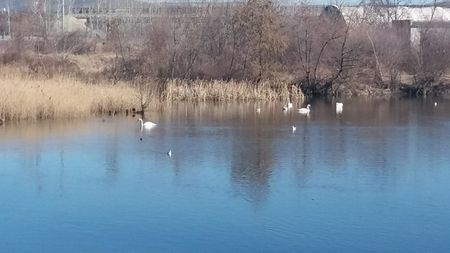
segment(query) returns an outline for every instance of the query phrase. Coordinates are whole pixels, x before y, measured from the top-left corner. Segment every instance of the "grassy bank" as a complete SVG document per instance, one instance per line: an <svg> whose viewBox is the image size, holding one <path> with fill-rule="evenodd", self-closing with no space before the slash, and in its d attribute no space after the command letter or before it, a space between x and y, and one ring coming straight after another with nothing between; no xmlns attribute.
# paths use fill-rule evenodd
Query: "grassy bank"
<svg viewBox="0 0 450 253"><path fill-rule="evenodd" d="M136 106L136 97L135 90L129 87L123 86L113 86L105 84L92 85L88 85L69 77L57 77L49 79L40 79L36 77L24 75L19 70L9 69L0 69L0 118L10 121L25 119L72 118L84 117L94 114L104 113L110 111L121 111Z"/></svg>
<svg viewBox="0 0 450 253"><path fill-rule="evenodd" d="M28 75L23 71L12 68L1 68L0 73L0 118L9 121L14 121L26 119L35 119L78 118L112 112L123 112L128 109L139 108L140 98L138 90L126 83L112 84L107 82L92 84L88 84L71 77L63 76L55 76L51 78L44 78L34 75ZM162 102L193 101L199 102L212 101L272 101L279 100L286 101L289 95L288 86L274 83L262 83L258 85L249 84L244 82L204 81L197 81L189 82L177 80L168 82L159 92L152 92L150 99L150 107ZM303 100L303 94L299 91L292 91L293 99Z"/></svg>

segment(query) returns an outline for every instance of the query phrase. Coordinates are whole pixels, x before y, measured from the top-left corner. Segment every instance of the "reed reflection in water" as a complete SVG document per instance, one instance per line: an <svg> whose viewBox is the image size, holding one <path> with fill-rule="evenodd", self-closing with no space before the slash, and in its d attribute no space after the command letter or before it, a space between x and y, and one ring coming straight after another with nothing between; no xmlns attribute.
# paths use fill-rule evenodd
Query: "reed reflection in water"
<svg viewBox="0 0 450 253"><path fill-rule="evenodd" d="M159 126L141 135L135 118L116 118L12 124L0 128L0 216L5 218L0 223L0 244L5 252L81 252L172 252L228 252L232 251L299 252L446 252L450 230L450 159L448 154L450 134L450 104L442 100L435 109L433 101L411 100L347 100L342 114L336 115L333 102L312 101L311 117L300 116L294 109L284 114L281 110L282 104L201 104L191 103L162 106L148 115ZM172 157L167 156L168 149L173 151ZM291 125L298 127L293 133Z"/></svg>

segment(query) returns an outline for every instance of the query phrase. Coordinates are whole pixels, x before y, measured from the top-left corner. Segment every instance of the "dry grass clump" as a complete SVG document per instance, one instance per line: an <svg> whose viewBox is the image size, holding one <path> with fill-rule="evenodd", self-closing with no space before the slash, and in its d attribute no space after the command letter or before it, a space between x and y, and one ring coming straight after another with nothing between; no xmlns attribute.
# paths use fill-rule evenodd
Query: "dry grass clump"
<svg viewBox="0 0 450 253"><path fill-rule="evenodd" d="M239 101L262 100L266 101L285 100L289 97L289 89L293 97L297 99L303 99L304 97L303 93L299 90L295 88L291 88L290 90L288 84L276 84L268 82L264 82L256 85L245 82L239 82L231 81L227 82L223 81L206 81L198 80L191 83L179 80L169 81L161 96L162 100L173 101Z"/></svg>
<svg viewBox="0 0 450 253"><path fill-rule="evenodd" d="M122 111L136 106L136 92L131 88L118 85L114 86L103 84L89 85L68 77L56 77L49 79L39 79L39 77L22 75L20 71L12 69L4 68L0 70L0 117L9 120L34 119L70 118L85 117L94 114L103 113L111 111Z"/></svg>

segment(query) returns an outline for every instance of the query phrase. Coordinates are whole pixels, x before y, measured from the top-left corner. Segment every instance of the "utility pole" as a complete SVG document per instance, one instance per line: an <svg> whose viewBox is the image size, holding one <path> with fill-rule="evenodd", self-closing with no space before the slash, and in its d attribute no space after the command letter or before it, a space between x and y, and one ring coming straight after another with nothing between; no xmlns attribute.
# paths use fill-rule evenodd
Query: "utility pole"
<svg viewBox="0 0 450 253"><path fill-rule="evenodd" d="M109 0L108 12L107 27L107 31L106 33L107 35L110 30L111 26L111 20L112 12L111 14L112 9L111 0Z"/></svg>
<svg viewBox="0 0 450 253"><path fill-rule="evenodd" d="M8 1L7 7L8 19L8 34L10 38L11 39L12 39L11 32L11 22L10 9L9 0Z"/></svg>
<svg viewBox="0 0 450 253"><path fill-rule="evenodd" d="M65 0L62 0L62 33L64 33L64 27L65 23L64 25L65 17Z"/></svg>

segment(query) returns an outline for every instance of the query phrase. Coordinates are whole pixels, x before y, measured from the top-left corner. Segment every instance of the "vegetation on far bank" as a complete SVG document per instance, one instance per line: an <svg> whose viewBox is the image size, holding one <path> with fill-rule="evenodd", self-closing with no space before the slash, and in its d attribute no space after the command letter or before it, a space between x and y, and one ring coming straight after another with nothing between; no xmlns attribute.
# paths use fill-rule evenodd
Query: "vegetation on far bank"
<svg viewBox="0 0 450 253"><path fill-rule="evenodd" d="M447 74L450 67L450 35L447 29L422 29L419 45L414 47L407 43L391 23L402 18L395 6L387 6L374 1L365 16L343 17L336 6L328 6L320 12L310 6L301 4L286 8L270 0L249 0L242 3L226 3L216 6L212 3L189 6L179 6L177 14L164 13L148 23L129 23L113 18L106 24L92 24L85 31L61 32L55 14L46 10L45 4L30 7L29 11L11 17L11 40L0 41L0 62L3 66L0 70L0 117L9 119L70 117L130 109L143 110L153 102L189 100L201 101L214 100L285 100L307 96L385 96L395 93L417 95L441 94L449 90ZM20 70L12 71L17 65ZM183 8L189 8L184 15ZM193 16L191 8L196 9Z"/></svg>
<svg viewBox="0 0 450 253"><path fill-rule="evenodd" d="M7 121L26 119L72 118L83 117L100 113L107 113L111 111L122 111L136 106L135 89L121 85L113 86L105 84L89 85L73 78L61 76L50 78L38 78L34 76L25 75L18 70L1 68L0 71L0 119Z"/></svg>
<svg viewBox="0 0 450 253"><path fill-rule="evenodd" d="M140 111L156 105L160 102L181 101L187 100L196 102L205 101L241 101L264 100L268 101L281 100L287 101L290 93L292 99L303 99L303 94L299 92L289 92L287 85L275 90L268 82L257 86L241 82L205 81L193 81L189 83L182 80L174 80L167 83L162 90L152 88L158 85L146 80L144 85L121 82L114 84L108 81L94 83L88 83L77 78L61 75L55 75L51 77L41 76L34 74L29 74L14 68L8 68L2 67L0 71L0 121L12 121L26 119L39 119L72 118L86 117L92 115L110 114Z"/></svg>

